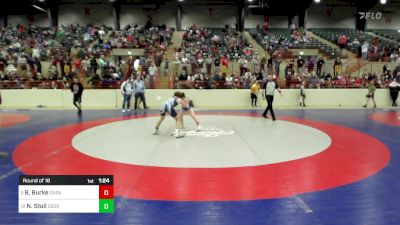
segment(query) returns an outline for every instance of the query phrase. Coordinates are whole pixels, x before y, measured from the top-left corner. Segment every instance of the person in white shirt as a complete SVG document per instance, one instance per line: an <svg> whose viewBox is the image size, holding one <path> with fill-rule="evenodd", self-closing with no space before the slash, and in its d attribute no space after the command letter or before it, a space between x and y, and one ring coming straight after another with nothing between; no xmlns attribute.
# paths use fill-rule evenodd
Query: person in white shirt
<svg viewBox="0 0 400 225"><path fill-rule="evenodd" d="M396 62L396 61L398 58L398 54L395 52L393 52L390 56L391 62Z"/></svg>
<svg viewBox="0 0 400 225"><path fill-rule="evenodd" d="M296 28L295 24L293 22L290 26L290 30L293 32Z"/></svg>
<svg viewBox="0 0 400 225"><path fill-rule="evenodd" d="M103 40L106 33L105 34L104 28L101 28L98 32L101 42Z"/></svg>
<svg viewBox="0 0 400 225"><path fill-rule="evenodd" d="M368 57L368 50L369 46L367 42L364 42L362 46L361 47L362 58L365 59L369 58Z"/></svg>
<svg viewBox="0 0 400 225"><path fill-rule="evenodd" d="M201 57L200 56L197 60L199 68L199 72L204 72L203 67L204 69L204 59Z"/></svg>
<svg viewBox="0 0 400 225"><path fill-rule="evenodd" d="M128 79L124 81L121 85L120 89L121 93L123 95L122 112L124 113L126 111L130 112L130 106L131 98L133 91L133 83L132 78L128 78Z"/></svg>
<svg viewBox="0 0 400 225"><path fill-rule="evenodd" d="M249 70L248 72L245 72L243 78L245 80L250 80L252 76L252 74Z"/></svg>
<svg viewBox="0 0 400 225"><path fill-rule="evenodd" d="M189 59L185 56L184 56L181 58L181 62L185 64L189 62Z"/></svg>
<svg viewBox="0 0 400 225"><path fill-rule="evenodd" d="M86 75L87 76L88 76L91 70L91 62L88 56L84 56L86 57L82 60L81 65L82 68Z"/></svg>
<svg viewBox="0 0 400 225"><path fill-rule="evenodd" d="M135 71L138 71L139 66L139 62L140 62L139 58L137 57L134 62L133 66Z"/></svg>
<svg viewBox="0 0 400 225"><path fill-rule="evenodd" d="M228 75L225 79L227 87L227 88L231 88L229 89L233 88L233 77L230 75Z"/></svg>
<svg viewBox="0 0 400 225"><path fill-rule="evenodd" d="M85 33L84 36L84 42L89 42L90 40L90 34L89 33Z"/></svg>
<svg viewBox="0 0 400 225"><path fill-rule="evenodd" d="M148 72L150 76L150 80L151 82L154 81L156 74L158 70L158 69L154 63L151 63L150 67L148 68Z"/></svg>
<svg viewBox="0 0 400 225"><path fill-rule="evenodd" d="M32 58L36 58L39 59L40 57L40 51L38 47L36 47L32 49Z"/></svg>
<svg viewBox="0 0 400 225"><path fill-rule="evenodd" d="M28 70L27 69L27 60L25 56L21 56L19 57L18 58L18 70L19 72L24 71Z"/></svg>
<svg viewBox="0 0 400 225"><path fill-rule="evenodd" d="M247 73L247 61L243 55L238 61L238 62L240 65L240 76L242 76L246 71Z"/></svg>
<svg viewBox="0 0 400 225"><path fill-rule="evenodd" d="M275 115L273 109L273 103L275 91L278 91L281 96L282 96L281 90L280 89L276 81L274 80L272 75L268 75L268 77L264 87L263 97L266 98L267 102L267 106L265 110L262 115L263 117L268 118L267 114L269 110L270 111L271 111L272 120L274 121L276 120Z"/></svg>

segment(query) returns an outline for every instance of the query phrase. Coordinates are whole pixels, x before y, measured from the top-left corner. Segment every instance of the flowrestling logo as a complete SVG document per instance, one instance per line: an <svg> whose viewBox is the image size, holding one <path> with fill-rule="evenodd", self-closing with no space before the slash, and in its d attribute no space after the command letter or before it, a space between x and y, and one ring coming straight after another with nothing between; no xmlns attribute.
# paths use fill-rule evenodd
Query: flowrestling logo
<svg viewBox="0 0 400 225"><path fill-rule="evenodd" d="M233 130L224 130L220 128L215 127L213 128L201 128L200 130L187 128L180 130L180 133L186 136L194 136L211 138L212 137L218 137L222 136L231 135L235 133Z"/></svg>
<svg viewBox="0 0 400 225"><path fill-rule="evenodd" d="M360 15L360 19L361 19L370 20L368 19L375 20L381 20L383 16L384 15L380 12L359 12L358 14Z"/></svg>

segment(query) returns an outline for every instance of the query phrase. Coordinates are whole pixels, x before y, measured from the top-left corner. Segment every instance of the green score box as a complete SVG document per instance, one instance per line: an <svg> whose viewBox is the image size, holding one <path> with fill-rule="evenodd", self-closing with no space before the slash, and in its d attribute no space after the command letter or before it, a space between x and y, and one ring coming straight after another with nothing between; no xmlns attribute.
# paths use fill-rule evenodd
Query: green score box
<svg viewBox="0 0 400 225"><path fill-rule="evenodd" d="M99 213L114 213L114 200L112 199L100 199L99 202Z"/></svg>

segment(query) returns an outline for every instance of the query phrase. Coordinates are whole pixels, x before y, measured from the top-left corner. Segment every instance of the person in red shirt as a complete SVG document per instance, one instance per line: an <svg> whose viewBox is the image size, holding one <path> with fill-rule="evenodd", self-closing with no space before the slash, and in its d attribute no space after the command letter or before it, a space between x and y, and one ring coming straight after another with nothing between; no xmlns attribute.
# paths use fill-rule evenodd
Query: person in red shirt
<svg viewBox="0 0 400 225"><path fill-rule="evenodd" d="M75 69L76 71L80 71L81 69L81 62L80 58L77 58L74 62Z"/></svg>
<svg viewBox="0 0 400 225"><path fill-rule="evenodd" d="M240 82L241 84L240 79L238 76L234 75L232 75L233 77L233 82L235 89L239 89L240 87Z"/></svg>
<svg viewBox="0 0 400 225"><path fill-rule="evenodd" d="M133 38L132 35L128 35L127 38L127 42L130 42L128 43L133 42Z"/></svg>
<svg viewBox="0 0 400 225"><path fill-rule="evenodd" d="M264 33L267 33L269 30L269 24L266 20L265 23L263 25L263 29Z"/></svg>
<svg viewBox="0 0 400 225"><path fill-rule="evenodd" d="M340 35L342 36L339 36L338 40L338 44L341 49L345 48L347 43L347 37L344 35Z"/></svg>

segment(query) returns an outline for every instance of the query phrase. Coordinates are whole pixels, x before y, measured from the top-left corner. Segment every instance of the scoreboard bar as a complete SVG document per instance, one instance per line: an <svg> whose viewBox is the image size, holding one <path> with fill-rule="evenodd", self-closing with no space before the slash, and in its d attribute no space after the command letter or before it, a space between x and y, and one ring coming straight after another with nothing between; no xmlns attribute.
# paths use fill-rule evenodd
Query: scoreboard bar
<svg viewBox="0 0 400 225"><path fill-rule="evenodd" d="M73 175L69 176L65 175L21 175L19 178L19 185L18 189L19 197L19 212L22 213L114 213L113 175Z"/></svg>
<svg viewBox="0 0 400 225"><path fill-rule="evenodd" d="M19 185L107 185L105 184L112 185L113 183L113 176L107 175L103 176L95 175L73 175L69 176L63 175L20 175L19 180Z"/></svg>

